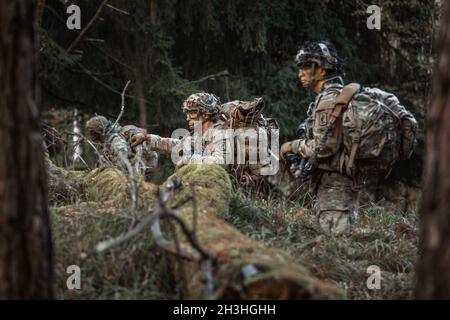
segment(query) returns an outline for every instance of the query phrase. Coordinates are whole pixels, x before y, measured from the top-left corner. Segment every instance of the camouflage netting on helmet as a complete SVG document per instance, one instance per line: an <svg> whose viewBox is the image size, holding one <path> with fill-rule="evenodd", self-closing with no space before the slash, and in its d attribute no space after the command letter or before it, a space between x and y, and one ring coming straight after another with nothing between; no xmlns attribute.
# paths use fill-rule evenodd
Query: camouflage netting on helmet
<svg viewBox="0 0 450 320"><path fill-rule="evenodd" d="M95 133L99 134L104 135L108 132L111 126L111 122L103 116L96 116L89 119L86 123L86 129L91 133Z"/></svg>
<svg viewBox="0 0 450 320"><path fill-rule="evenodd" d="M191 112L195 111L197 112L201 112L205 114L215 114L219 113L221 104L219 98L213 94L202 92L196 93L191 95L183 102L182 109L183 112Z"/></svg>
<svg viewBox="0 0 450 320"><path fill-rule="evenodd" d="M333 44L324 40L319 42L305 42L298 52L295 59L297 66L304 67L311 63L315 63L319 67L330 70L332 71L332 75L345 75L343 70L344 64L343 59L339 56Z"/></svg>

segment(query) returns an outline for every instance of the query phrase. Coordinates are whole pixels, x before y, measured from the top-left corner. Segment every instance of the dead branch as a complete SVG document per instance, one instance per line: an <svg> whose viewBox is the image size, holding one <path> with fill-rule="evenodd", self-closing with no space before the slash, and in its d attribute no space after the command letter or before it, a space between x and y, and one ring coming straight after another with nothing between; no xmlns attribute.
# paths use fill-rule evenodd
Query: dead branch
<svg viewBox="0 0 450 320"><path fill-rule="evenodd" d="M126 15L130 15L131 14L121 9L119 9L109 4L106 4L106 8L107 7L113 10Z"/></svg>
<svg viewBox="0 0 450 320"><path fill-rule="evenodd" d="M131 81L129 80L128 80L121 94L121 109L119 114L116 120L110 130L111 130L116 126L123 115L125 106L124 103L124 96L128 86L129 85Z"/></svg>
<svg viewBox="0 0 450 320"><path fill-rule="evenodd" d="M221 77L225 76L225 77L229 76L229 74L228 70L225 70L218 73L210 75L205 76L197 80L193 80L189 82L194 83L199 83L205 81L209 79L213 79L217 77Z"/></svg>

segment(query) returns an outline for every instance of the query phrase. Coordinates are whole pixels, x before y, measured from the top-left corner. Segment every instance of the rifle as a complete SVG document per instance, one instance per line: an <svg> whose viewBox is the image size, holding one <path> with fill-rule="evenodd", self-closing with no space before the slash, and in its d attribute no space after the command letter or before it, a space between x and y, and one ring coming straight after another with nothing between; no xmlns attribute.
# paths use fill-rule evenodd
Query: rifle
<svg viewBox="0 0 450 320"><path fill-rule="evenodd" d="M298 154L290 154L286 156L286 161L289 165L289 169L294 178L299 179L302 181L306 181L310 178L312 174L312 170L307 169L309 161L307 158L300 157ZM302 122L298 127L296 132L300 139L306 139L306 122Z"/></svg>

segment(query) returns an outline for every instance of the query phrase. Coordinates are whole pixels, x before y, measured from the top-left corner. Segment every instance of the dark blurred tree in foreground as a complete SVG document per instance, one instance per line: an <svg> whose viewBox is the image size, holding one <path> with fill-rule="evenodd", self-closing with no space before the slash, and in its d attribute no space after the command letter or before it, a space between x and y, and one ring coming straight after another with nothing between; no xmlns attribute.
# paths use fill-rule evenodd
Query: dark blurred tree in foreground
<svg viewBox="0 0 450 320"><path fill-rule="evenodd" d="M47 203L47 186L42 139L40 131L37 105L36 74L35 3L27 0L5 0L0 2L0 173L0 299L48 299L53 297L53 269L52 246Z"/></svg>
<svg viewBox="0 0 450 320"><path fill-rule="evenodd" d="M423 299L450 299L450 164L450 150L449 146L450 136L450 37L448 32L450 28L450 5L449 1L444 1L441 26L437 41L438 59L434 69L432 102L428 118L427 148L424 177L424 196L421 211L420 257L418 264L418 281L416 291L416 297Z"/></svg>

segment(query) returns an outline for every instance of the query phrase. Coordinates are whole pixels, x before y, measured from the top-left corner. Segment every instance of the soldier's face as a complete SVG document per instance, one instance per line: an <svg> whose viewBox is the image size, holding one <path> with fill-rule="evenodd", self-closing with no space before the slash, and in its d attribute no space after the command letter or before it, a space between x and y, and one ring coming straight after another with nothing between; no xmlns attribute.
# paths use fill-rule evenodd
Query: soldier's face
<svg viewBox="0 0 450 320"><path fill-rule="evenodd" d="M308 64L304 66L303 66L299 69L299 73L298 75L300 84L305 88L307 89L312 87L313 83L315 70L312 69L314 69L312 64Z"/></svg>
<svg viewBox="0 0 450 320"><path fill-rule="evenodd" d="M194 130L194 122L197 121L204 121L204 116L200 113L197 111L188 111L190 112L186 112L186 118L190 130Z"/></svg>
<svg viewBox="0 0 450 320"><path fill-rule="evenodd" d="M92 140L95 142L100 143L104 143L105 139L103 135L100 134L95 131L90 131L90 135Z"/></svg>

